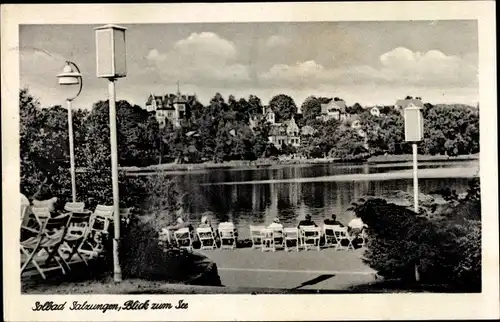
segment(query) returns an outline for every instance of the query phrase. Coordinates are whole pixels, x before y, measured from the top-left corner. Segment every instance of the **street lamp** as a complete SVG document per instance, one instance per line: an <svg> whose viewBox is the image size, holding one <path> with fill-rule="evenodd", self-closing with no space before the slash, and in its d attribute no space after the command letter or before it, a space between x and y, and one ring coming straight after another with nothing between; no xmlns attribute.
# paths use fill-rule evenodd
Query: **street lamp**
<svg viewBox="0 0 500 322"><path fill-rule="evenodd" d="M114 281L119 283L122 279L122 275L119 260L120 222L119 196L118 175L118 159L117 138L116 115L116 109L115 102L116 98L115 89L115 79L126 76L126 41L125 34L126 28L114 25L107 25L95 28L96 48L96 57L97 77L108 79L109 103L110 136L111 150L112 185L113 189L114 223L113 255L114 267Z"/></svg>
<svg viewBox="0 0 500 322"><path fill-rule="evenodd" d="M412 143L413 157L413 172L414 194L414 211L418 214L419 209L418 208L418 174L417 151L417 143L421 141L423 137L423 124L424 122L421 108L416 106L407 107L404 111L405 133L405 141Z"/></svg>
<svg viewBox="0 0 500 322"><path fill-rule="evenodd" d="M74 148L73 128L72 113L72 101L81 93L83 85L82 76L80 71L76 64L70 61L66 61L66 65L61 73L57 75L58 83L63 86L73 86L78 85L79 87L77 94L71 97L66 99L68 112L68 123L69 139L70 161L70 167L72 190L72 201L76 203L76 180L75 171Z"/></svg>

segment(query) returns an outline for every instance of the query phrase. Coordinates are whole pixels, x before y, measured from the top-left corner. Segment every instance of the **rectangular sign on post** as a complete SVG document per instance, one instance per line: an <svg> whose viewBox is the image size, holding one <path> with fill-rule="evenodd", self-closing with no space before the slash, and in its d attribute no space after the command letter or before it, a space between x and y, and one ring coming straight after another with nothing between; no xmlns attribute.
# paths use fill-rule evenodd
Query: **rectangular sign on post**
<svg viewBox="0 0 500 322"><path fill-rule="evenodd" d="M405 141L410 142L418 142L422 140L423 136L423 116L420 108L410 108L412 107L404 109L405 133Z"/></svg>
<svg viewBox="0 0 500 322"><path fill-rule="evenodd" d="M97 77L104 78L117 78L126 76L126 51L125 28L113 25L108 25L96 28L96 57Z"/></svg>

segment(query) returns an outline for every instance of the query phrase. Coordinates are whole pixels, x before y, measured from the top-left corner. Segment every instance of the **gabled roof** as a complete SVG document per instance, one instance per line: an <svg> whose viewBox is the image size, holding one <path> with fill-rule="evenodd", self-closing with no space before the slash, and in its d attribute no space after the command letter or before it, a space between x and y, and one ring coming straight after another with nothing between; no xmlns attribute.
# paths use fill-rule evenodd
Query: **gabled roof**
<svg viewBox="0 0 500 322"><path fill-rule="evenodd" d="M340 100L339 101L331 100L330 102L325 104L321 104L321 113L324 114L325 114L330 110L335 109L333 110L338 110L342 113L346 113L346 105L344 101Z"/></svg>
<svg viewBox="0 0 500 322"><path fill-rule="evenodd" d="M414 106L423 108L424 106L423 102L421 100L417 99L399 99L401 100L397 100L395 105L403 108L407 108L410 104L413 104Z"/></svg>
<svg viewBox="0 0 500 322"><path fill-rule="evenodd" d="M283 124L276 124L278 125L273 125L270 130L269 135L271 136L275 136L286 135L286 126L283 126Z"/></svg>

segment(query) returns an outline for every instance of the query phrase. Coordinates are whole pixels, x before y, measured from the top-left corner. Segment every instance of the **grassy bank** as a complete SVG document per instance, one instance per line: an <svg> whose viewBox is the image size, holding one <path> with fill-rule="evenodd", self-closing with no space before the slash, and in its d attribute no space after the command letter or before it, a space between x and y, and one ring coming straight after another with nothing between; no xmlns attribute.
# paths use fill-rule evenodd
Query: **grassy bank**
<svg viewBox="0 0 500 322"><path fill-rule="evenodd" d="M343 162L344 161L334 158L326 158L304 159L300 158L290 159L292 158L272 159L269 158L252 161L244 160L238 160L221 163L209 162L193 164L184 164L170 163L157 165L153 165L145 167L121 167L122 170L129 172L168 171L184 171L210 169L248 168L249 167L264 167L278 165L313 164L319 164ZM442 155L418 155L419 162L430 161L455 161L478 160L479 154L463 155L454 157ZM403 155L383 155L371 157L364 162L373 163L388 163L411 162L413 157L410 153Z"/></svg>

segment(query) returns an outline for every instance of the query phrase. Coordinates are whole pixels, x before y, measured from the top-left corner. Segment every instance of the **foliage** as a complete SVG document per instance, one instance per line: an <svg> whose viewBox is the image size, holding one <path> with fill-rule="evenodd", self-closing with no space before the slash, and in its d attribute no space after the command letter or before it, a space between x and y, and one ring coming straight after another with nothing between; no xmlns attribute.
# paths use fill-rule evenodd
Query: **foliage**
<svg viewBox="0 0 500 322"><path fill-rule="evenodd" d="M465 199L455 205L451 205L454 211L439 213L431 218L420 216L405 207L393 204L381 199L370 199L354 205L352 209L368 226L368 234L367 249L364 255L365 262L378 272L382 276L392 279L401 279L407 281L415 281L415 270L418 269L421 283L434 283L447 284L449 288L455 290L478 291L481 287L481 237L480 220L469 219L478 217L477 213L465 215L460 209L464 207L469 211L475 212L479 209L469 208ZM457 217L456 213L462 214Z"/></svg>
<svg viewBox="0 0 500 322"><path fill-rule="evenodd" d="M277 122L282 122L291 119L297 112L297 108L294 101L290 96L284 94L280 94L273 97L269 102L269 106L275 114Z"/></svg>

